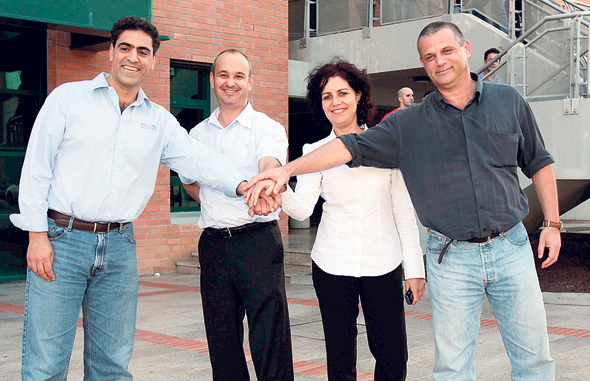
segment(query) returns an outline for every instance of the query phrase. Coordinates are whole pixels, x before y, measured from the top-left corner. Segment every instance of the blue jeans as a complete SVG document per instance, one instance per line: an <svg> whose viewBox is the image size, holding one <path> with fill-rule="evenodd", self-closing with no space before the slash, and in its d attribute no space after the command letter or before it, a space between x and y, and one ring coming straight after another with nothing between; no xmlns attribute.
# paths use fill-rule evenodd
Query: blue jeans
<svg viewBox="0 0 590 381"><path fill-rule="evenodd" d="M127 369L131 356L134 339L138 284L135 243L132 224L125 225L108 233L96 233L59 227L49 218L48 236L55 252L53 270L56 279L51 282L46 281L29 270L27 274L23 342L22 380L65 380L67 373L80 311L82 308L84 335L84 380L131 380L132 376Z"/></svg>
<svg viewBox="0 0 590 381"><path fill-rule="evenodd" d="M475 380L475 362L481 311L484 298L487 295L496 318L512 367L512 380L554 380L554 360L550 357L545 310L534 263L534 258L525 228L520 222L515 227L486 243L452 242L439 265L438 256L449 238L430 229L427 244L427 265L429 289L431 297L435 338L435 367L433 372L435 380Z"/></svg>

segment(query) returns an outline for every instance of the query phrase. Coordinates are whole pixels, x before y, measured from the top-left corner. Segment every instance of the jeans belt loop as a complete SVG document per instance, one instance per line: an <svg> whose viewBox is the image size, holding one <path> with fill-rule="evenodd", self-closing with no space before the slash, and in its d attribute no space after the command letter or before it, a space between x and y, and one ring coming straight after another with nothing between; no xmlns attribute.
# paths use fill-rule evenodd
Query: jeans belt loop
<svg viewBox="0 0 590 381"><path fill-rule="evenodd" d="M73 223L75 219L75 217L71 216L69 221L67 229L68 229L68 232L71 232L73 228Z"/></svg>

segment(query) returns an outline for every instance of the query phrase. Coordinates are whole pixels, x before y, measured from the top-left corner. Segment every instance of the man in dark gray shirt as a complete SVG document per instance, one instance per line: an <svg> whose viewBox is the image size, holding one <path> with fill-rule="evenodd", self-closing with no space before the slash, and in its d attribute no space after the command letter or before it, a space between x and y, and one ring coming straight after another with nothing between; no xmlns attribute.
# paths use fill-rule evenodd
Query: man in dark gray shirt
<svg viewBox="0 0 590 381"><path fill-rule="evenodd" d="M381 124L360 135L346 135L283 167L255 176L248 185L254 196L264 190L277 192L292 175L318 171L346 163L352 166L370 166L401 169L419 218L428 229L427 257L429 289L431 294L436 351L435 380L459 379L474 380L477 337L483 300L487 294L494 312L511 362L513 380L554 380L554 362L550 355L544 307L527 233L521 221L528 212L527 200L518 182L517 168L533 180L548 227L541 232L537 256L543 259L545 248L550 249L542 267L548 267L557 260L561 244L556 182L552 164L554 160L546 150L533 115L526 101L511 87L482 81L469 71L470 44L453 23L435 22L425 27L418 38L420 60L438 91L421 103L395 113Z"/></svg>

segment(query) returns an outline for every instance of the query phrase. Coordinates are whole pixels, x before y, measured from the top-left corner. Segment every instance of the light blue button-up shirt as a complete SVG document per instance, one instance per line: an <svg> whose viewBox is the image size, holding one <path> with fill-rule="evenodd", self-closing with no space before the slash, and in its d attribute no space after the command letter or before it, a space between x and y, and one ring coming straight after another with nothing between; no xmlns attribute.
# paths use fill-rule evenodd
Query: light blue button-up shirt
<svg viewBox="0 0 590 381"><path fill-rule="evenodd" d="M88 221L131 222L141 214L154 191L160 162L193 182L198 181L233 197L240 182L248 178L226 157L211 150L188 136L187 132L165 108L149 100L141 88L136 101L121 112L117 93L107 82L108 73L101 73L94 80L68 83L57 88L49 95L36 120L28 146L22 170L19 191L20 214L12 214L10 218L13 224L26 231L47 231L47 208Z"/></svg>

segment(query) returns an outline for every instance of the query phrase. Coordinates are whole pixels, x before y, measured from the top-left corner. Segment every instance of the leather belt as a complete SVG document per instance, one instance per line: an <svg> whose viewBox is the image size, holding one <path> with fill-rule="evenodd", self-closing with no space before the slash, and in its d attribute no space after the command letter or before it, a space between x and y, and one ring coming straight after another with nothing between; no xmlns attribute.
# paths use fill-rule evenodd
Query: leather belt
<svg viewBox="0 0 590 381"><path fill-rule="evenodd" d="M480 238L472 238L468 240L464 240L467 242L474 243L486 243L490 241L492 239L498 237L500 233L493 233L489 236Z"/></svg>
<svg viewBox="0 0 590 381"><path fill-rule="evenodd" d="M501 234L499 233L492 233L490 236L478 238L472 238L468 240L464 240L464 242L477 243L488 243L492 239L497 237ZM444 255L450 245L454 240L450 239L445 245L441 251L438 260L439 265L442 261Z"/></svg>
<svg viewBox="0 0 590 381"><path fill-rule="evenodd" d="M107 233L111 230L119 229L121 225L125 225L125 223L122 224L117 222L91 222L78 219L74 217L75 218L72 224L72 228L78 230L90 231L97 233ZM62 227L68 227L70 222L71 216L49 209L48 212L48 217L54 220L56 225Z"/></svg>
<svg viewBox="0 0 590 381"><path fill-rule="evenodd" d="M265 222L255 222L232 228L224 228L220 229L212 228L205 228L204 231L207 234L215 238L222 239L234 237L247 233L261 229L266 227L278 225L277 220Z"/></svg>

